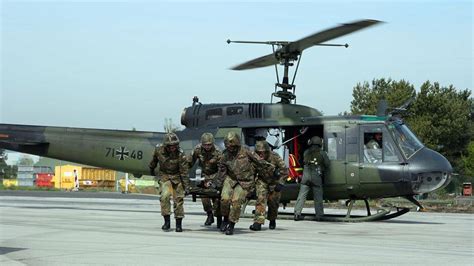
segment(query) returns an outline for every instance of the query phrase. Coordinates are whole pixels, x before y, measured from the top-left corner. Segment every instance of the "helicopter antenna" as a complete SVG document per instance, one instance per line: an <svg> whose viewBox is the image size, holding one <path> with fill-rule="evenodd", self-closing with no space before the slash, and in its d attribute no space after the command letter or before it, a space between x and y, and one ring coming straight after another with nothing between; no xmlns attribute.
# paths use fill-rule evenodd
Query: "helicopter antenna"
<svg viewBox="0 0 474 266"><path fill-rule="evenodd" d="M381 22L376 20L361 20L350 23L340 25L308 36L293 42L285 41L233 41L228 38L227 43L260 44L272 45L273 53L251 60L231 68L233 70L245 70L275 65L277 82L275 85L275 92L271 95L281 99L280 103L290 104L296 102L295 87L294 83L301 59L303 50L316 45L320 46L339 47L343 47L348 48L349 44L329 44L325 42L333 39L362 29L376 24ZM289 68L294 65L293 61L298 61L291 84L289 82ZM283 78L281 83L279 79L277 64L283 65Z"/></svg>

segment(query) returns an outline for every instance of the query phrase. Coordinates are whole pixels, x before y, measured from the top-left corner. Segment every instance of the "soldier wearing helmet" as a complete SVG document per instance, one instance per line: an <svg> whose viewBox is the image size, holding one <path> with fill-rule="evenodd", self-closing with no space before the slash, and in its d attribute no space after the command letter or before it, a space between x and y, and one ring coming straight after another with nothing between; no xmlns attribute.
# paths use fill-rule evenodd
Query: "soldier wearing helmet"
<svg viewBox="0 0 474 266"><path fill-rule="evenodd" d="M204 188L208 188L212 185L216 184L216 178L218 170L218 162L221 160L222 154L218 147L214 143L214 136L210 133L203 133L201 137L201 142L194 148L189 160L189 167L192 168L196 162L201 169L204 179L202 185ZM222 217L220 213L220 199L216 198L212 199L208 198L201 198L204 210L207 214L207 218L204 225L208 226L214 223L214 214L217 219L217 227L220 228L222 221Z"/></svg>
<svg viewBox="0 0 474 266"><path fill-rule="evenodd" d="M327 154L322 148L322 139L316 135L308 141L309 148L305 151L303 156L304 162L303 178L302 178L299 192L295 206L295 215L294 220L297 221L303 219L301 214L308 192L312 189L314 198L315 216L315 220L320 220L324 216L323 203L323 191L322 187L323 181L323 177L328 175L329 161Z"/></svg>
<svg viewBox="0 0 474 266"><path fill-rule="evenodd" d="M251 151L248 147L241 145L239 135L234 132L229 132L225 138L225 149L219 165L219 172L218 174L219 180L223 181L223 186L221 194L221 212L224 217L221 229L227 235L232 235L234 231L234 227L240 217L242 205L246 200L246 198L253 189L255 185L255 169L269 169L266 171L274 171L274 166L259 157L255 152Z"/></svg>
<svg viewBox="0 0 474 266"><path fill-rule="evenodd" d="M154 152L152 160L149 165L151 174L155 176L155 169L158 165L158 175L161 193L160 201L161 209L161 213L164 218L164 224L162 227L163 230L170 230L171 198L173 196L173 210L176 221L176 232L182 232L182 220L184 216L184 197L189 186L188 167L188 163L183 151L179 148L179 137L174 133L167 133L164 137L162 145L157 145Z"/></svg>
<svg viewBox="0 0 474 266"><path fill-rule="evenodd" d="M288 170L282 158L276 153L271 150L269 144L264 140L256 142L255 151L260 158L275 166L275 170L270 172L266 171L262 171L265 169L257 169L256 186L256 191L257 199L255 209L254 223L250 227L251 230L256 231L260 231L265 221L265 213L268 202L268 209L267 218L270 222L269 229L276 229L276 221L281 193L285 180L288 176Z"/></svg>

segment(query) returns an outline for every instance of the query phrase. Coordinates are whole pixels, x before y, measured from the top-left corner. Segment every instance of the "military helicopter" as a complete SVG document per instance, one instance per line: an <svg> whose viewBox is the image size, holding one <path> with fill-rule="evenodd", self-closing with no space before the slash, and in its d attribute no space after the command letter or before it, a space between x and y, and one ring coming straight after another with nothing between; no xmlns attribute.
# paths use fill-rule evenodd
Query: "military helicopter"
<svg viewBox="0 0 474 266"><path fill-rule="evenodd" d="M381 23L376 20L360 20L324 30L293 42L281 41L254 42L228 40L227 43L250 43L272 45L272 53L235 66L233 70L244 70L275 65L277 80L271 103L202 104L196 96L191 106L182 110L181 123L186 128L176 133L181 141L180 146L188 155L199 141L201 134L207 132L214 134L217 145L223 148L223 140L227 133L232 131L240 134L243 144L253 147L258 139L266 139L273 148L280 153L289 167L290 173L280 201L284 205L297 198L299 186L297 181L302 172L299 162L311 136L321 136L330 160L330 170L324 181L324 200L347 200L348 209L346 215L324 216L327 221L368 221L388 219L407 213L408 208L382 209L375 214L371 213L367 199L403 197L422 208L415 195L431 192L446 186L451 180L452 167L445 157L423 145L398 115L403 111L403 106L387 112L387 108L380 108L377 115L324 116L315 108L296 104L294 81L303 51L315 45L348 47L348 44L328 44L327 41ZM136 176L147 175L149 171L148 166L157 143L161 143L165 132L150 132L6 124L0 124L0 148L131 173ZM364 200L367 211L367 216L351 215L355 200ZM373 138L378 143L380 149L368 149L366 144ZM193 190L193 196L213 196L209 191ZM294 72L293 81L289 83L289 70L296 60L298 63ZM283 79L279 81L277 65L283 65ZM190 176L194 180L199 180L192 169ZM273 97L281 99L273 104Z"/></svg>

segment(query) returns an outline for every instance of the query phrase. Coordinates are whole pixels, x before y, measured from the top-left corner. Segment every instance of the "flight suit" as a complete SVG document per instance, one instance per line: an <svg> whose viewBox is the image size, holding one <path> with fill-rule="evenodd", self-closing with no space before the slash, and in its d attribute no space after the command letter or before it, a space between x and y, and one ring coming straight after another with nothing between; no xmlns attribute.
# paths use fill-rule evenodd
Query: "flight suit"
<svg viewBox="0 0 474 266"><path fill-rule="evenodd" d="M213 145L213 148L209 152L205 150L202 146L202 144L198 144L194 149L191 155L189 162L189 166L192 167L197 161L201 169L204 176L204 184L210 181L216 184L217 182L216 178L218 170L218 164L222 157L222 153L216 145ZM201 198L204 210L207 213L213 212L216 217L221 216L220 211L220 198L215 198L211 200L210 198Z"/></svg>
<svg viewBox="0 0 474 266"><path fill-rule="evenodd" d="M180 149L173 153L169 153L166 149L165 145L160 145L155 148L152 160L149 165L150 169L154 169L158 166L158 171L157 175L159 180L161 195L160 199L161 211L161 216L169 216L171 212L171 205L170 200L173 196L173 207L174 215L176 219L184 217L184 206L183 208L185 193L185 189L189 187L188 166L188 162L184 152Z"/></svg>
<svg viewBox="0 0 474 266"><path fill-rule="evenodd" d="M265 212L268 203L268 208L267 219L271 221L276 219L278 214L278 210L281 193L280 191L275 191L276 184L284 185L285 181L288 176L288 170L282 158L276 152L270 152L266 161L275 166L277 173L279 174L275 175L275 171L271 172L268 172L257 170L256 187L256 191L257 197L254 222L260 224L264 224L265 220Z"/></svg>
<svg viewBox="0 0 474 266"><path fill-rule="evenodd" d="M323 151L319 145L311 145L304 153L303 160L304 158L304 164L303 175L297 200L295 207L295 218L301 214L306 197L310 189L312 189L315 209L315 219L319 219L324 216L323 203L323 191L322 187L323 181L323 177L326 176L329 168L329 160L325 151Z"/></svg>
<svg viewBox="0 0 474 266"><path fill-rule="evenodd" d="M377 140L373 139L372 139L365 145L364 150L364 160L365 162L374 163L381 163L383 158L382 149L381 150L381 145Z"/></svg>

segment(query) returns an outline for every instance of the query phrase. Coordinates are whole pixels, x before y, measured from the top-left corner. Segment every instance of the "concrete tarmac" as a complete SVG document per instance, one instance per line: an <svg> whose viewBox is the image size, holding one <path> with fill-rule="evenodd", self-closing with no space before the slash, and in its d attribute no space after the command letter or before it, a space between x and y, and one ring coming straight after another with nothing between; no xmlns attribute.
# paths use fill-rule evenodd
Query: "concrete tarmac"
<svg viewBox="0 0 474 266"><path fill-rule="evenodd" d="M254 232L247 229L253 220L243 217L237 225L234 236L227 236L217 231L214 225L208 228L203 225L205 218L200 202L185 201L186 216L183 222L184 233L163 232L158 198L153 196L127 195L115 193L0 192L0 265L186 265L285 265L346 264L379 265L393 264L418 265L474 265L473 236L474 214L421 213L411 212L390 221L358 223L347 223L277 220L277 230L269 230L267 222L262 231ZM327 212L340 212L340 210L327 210Z"/></svg>

